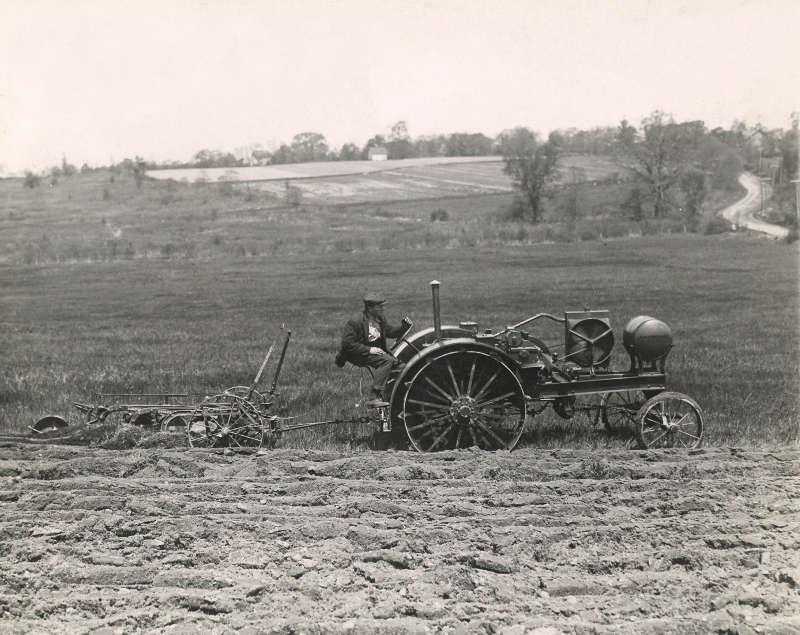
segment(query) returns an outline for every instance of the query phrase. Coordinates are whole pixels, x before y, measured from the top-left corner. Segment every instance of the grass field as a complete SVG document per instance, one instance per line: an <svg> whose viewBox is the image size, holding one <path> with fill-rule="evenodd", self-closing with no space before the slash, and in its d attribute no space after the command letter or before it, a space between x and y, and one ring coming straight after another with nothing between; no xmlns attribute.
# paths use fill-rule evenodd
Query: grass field
<svg viewBox="0 0 800 635"><path fill-rule="evenodd" d="M342 324L359 306L364 289L379 288L390 297L389 316L409 314L418 326L431 325L428 281L441 279L444 322L474 319L485 325L503 326L540 311L558 312L587 306L610 309L618 337L625 320L642 313L660 317L672 326L677 344L668 361L670 387L691 394L706 410L709 443L740 445L797 443L798 432L797 248L749 236L701 237L682 235L621 240L612 244L544 245L535 248L395 250L378 255L309 254L302 256L166 261L128 261L36 266L3 265L0 274L3 367L0 371L0 428L18 429L46 413L68 414L71 400L85 399L93 392L170 392L191 389L209 394L231 385L249 383L269 342L280 341L282 322L293 330L281 391L281 412L310 420L352 415L358 391L358 371L338 369L332 364ZM538 444L598 443L585 426L552 421L565 434L545 435L539 428L532 439ZM355 431L342 430L336 439L342 440Z"/></svg>
<svg viewBox="0 0 800 635"><path fill-rule="evenodd" d="M503 172L503 163L499 157L438 157L379 162L370 161L310 163L229 169L222 168L202 169L159 170L148 173L154 177L189 183L198 181L215 183L221 180L231 182L249 182L247 186L280 199L285 195L287 181L300 192L305 202L315 204L346 203L377 203L389 201L458 197L512 192L511 180ZM583 179L588 181L619 180L626 174L607 157L567 154L560 159L559 169L565 180L571 179L572 168L580 168Z"/></svg>
<svg viewBox="0 0 800 635"><path fill-rule="evenodd" d="M328 161L270 165L266 166L249 166L234 168L181 168L152 170L147 173L149 177L156 179L168 179L191 182L200 180L207 181L227 180L240 181L264 181L292 179L304 179L348 175L356 175L381 171L419 167L427 168L444 164L465 164L475 162L483 163L501 160L497 155L486 157L429 157L381 161L362 160L354 161Z"/></svg>
<svg viewBox="0 0 800 635"><path fill-rule="evenodd" d="M671 388L691 394L706 409L709 443L742 445L798 442L798 248L749 235L639 234L680 229L680 223L631 223L614 215L626 184L591 185L583 194L587 215L569 232L562 222L531 226L499 220L512 195L504 192L394 201L287 205L283 197L231 183L187 184L145 181L139 190L130 175L100 172L70 177L30 191L17 179L0 181L0 345L4 363L0 369L0 429L21 429L45 413L68 414L71 401L87 399L93 392L200 392L207 394L250 381L269 342L280 341L282 322L294 331L282 382L281 413L311 420L353 416L358 393L359 372L336 369L333 360L344 319L357 310L365 289L381 289L391 298L390 317L408 313L420 328L431 324L428 281L442 280L443 316L448 323L471 318L486 326L504 326L540 311L557 313L586 306L611 309L618 340L625 321L637 314L653 314L672 325L677 343L668 363ZM538 445L615 443L589 434L586 423L537 418L525 440ZM343 442L360 431L342 429L327 441ZM436 209L447 211L448 222L429 221ZM715 193L714 204L721 205L736 193ZM321 443L312 434L286 443ZM456 182L457 166L442 166ZM619 354L614 364L627 367L626 356ZM491 174L470 177L490 183Z"/></svg>

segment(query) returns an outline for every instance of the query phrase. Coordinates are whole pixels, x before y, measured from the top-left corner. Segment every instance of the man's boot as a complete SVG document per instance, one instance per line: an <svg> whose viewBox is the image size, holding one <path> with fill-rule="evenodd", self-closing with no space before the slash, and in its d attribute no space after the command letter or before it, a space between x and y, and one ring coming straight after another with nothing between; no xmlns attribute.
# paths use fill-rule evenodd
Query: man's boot
<svg viewBox="0 0 800 635"><path fill-rule="evenodd" d="M379 408L388 407L389 403L383 400L382 396L380 391L373 390L373 398L366 402L367 407L374 408Z"/></svg>

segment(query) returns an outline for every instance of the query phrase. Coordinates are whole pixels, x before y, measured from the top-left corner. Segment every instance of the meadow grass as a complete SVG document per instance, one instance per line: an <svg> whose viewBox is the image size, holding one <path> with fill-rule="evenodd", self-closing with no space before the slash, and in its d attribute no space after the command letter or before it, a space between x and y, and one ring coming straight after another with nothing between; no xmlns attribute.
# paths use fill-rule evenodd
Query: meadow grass
<svg viewBox="0 0 800 635"><path fill-rule="evenodd" d="M798 439L798 330L797 247L743 234L704 236L682 234L611 241L529 247L391 250L366 254L308 253L303 255L181 260L143 260L37 265L1 265L0 282L3 364L0 374L0 429L18 430L46 413L69 414L71 400L86 400L93 392L197 392L208 394L251 381L269 342L282 342L282 323L293 331L279 388L278 413L308 421L357 415L359 371L332 364L344 320L360 310L360 298L367 289L380 289L389 297L388 316L410 315L419 328L432 324L428 281L441 280L443 321L451 324L468 318L487 326L504 326L540 311L554 312L587 307L610 309L618 341L625 321L637 314L655 315L672 326L676 345L668 361L668 387L693 395L706 412L708 443L740 445L796 444ZM544 446L613 444L591 435L588 425L544 416L532 419L526 441ZM286 436L286 445L342 444L365 433L353 427ZM627 359L618 344L613 366L627 368ZM268 387L275 357L261 386Z"/></svg>

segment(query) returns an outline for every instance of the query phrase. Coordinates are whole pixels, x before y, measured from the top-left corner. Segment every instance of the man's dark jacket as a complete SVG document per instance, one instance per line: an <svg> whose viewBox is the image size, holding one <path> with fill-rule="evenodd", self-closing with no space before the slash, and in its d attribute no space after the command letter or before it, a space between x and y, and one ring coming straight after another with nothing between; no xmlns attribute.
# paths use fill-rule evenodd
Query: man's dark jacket
<svg viewBox="0 0 800 635"><path fill-rule="evenodd" d="M348 321L344 327L339 354L336 356L337 365L343 366L345 361L359 366L364 365L369 357L369 350L372 345L388 352L386 339L399 337L403 333L404 327L391 325L383 318L370 318L365 312ZM370 345L368 338L368 334L370 319L380 325L381 337Z"/></svg>

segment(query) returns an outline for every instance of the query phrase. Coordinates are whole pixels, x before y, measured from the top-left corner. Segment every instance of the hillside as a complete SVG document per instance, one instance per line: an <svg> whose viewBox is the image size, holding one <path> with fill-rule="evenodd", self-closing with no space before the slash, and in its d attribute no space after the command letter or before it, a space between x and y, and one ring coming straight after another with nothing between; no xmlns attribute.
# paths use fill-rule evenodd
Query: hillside
<svg viewBox="0 0 800 635"><path fill-rule="evenodd" d="M44 182L34 189L24 187L22 179L0 179L0 263L88 262L151 259L186 259L324 252L357 252L404 248L472 248L476 246L525 245L649 234L686 230L682 218L630 220L624 206L633 186L608 158L585 155L566 155L560 167L566 183L572 179L575 167L586 180L577 191L578 220L572 226L564 222L562 210L570 188L559 189L544 201L546 222L534 226L505 220L515 197L500 162L473 162L391 170L371 174L261 182L203 181L194 183L151 179L136 180L130 171L96 170ZM705 202L704 213L709 218L739 196L738 192L712 191Z"/></svg>

